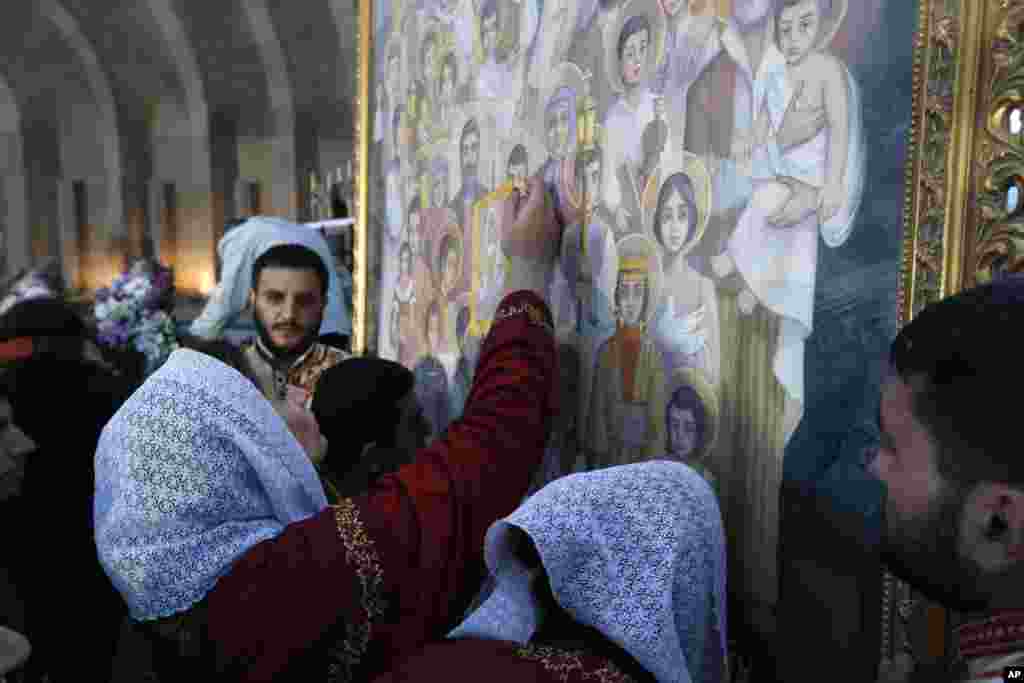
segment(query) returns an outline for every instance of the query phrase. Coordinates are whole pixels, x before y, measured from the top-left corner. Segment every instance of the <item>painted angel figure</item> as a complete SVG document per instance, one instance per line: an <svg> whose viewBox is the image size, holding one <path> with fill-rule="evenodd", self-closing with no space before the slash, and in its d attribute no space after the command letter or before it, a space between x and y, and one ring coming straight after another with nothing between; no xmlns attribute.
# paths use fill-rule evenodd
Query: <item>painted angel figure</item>
<svg viewBox="0 0 1024 683"><path fill-rule="evenodd" d="M742 311L748 314L759 304L781 318L774 371L787 396L784 423L785 440L789 439L801 419L804 396L803 359L804 342L812 330L818 232L829 247L839 247L849 235L859 204L864 178L864 159L859 88L844 64L828 52L822 39L835 34L824 29L838 21L833 11L839 3L831 0L782 0L775 13L777 49L784 57L784 68L776 69L764 82L760 111L751 135L739 142L737 162L748 166L754 181L754 191L724 252L713 263L717 274L727 274L735 268L748 286L738 299ZM779 148L769 143L773 133L781 128L786 115L824 107L828 124L811 140L780 153L772 153ZM775 216L784 211L798 214L793 225L777 225ZM805 202L794 209L792 202Z"/></svg>
<svg viewBox="0 0 1024 683"><path fill-rule="evenodd" d="M666 377L663 360L654 343L646 334L645 327L658 301L658 265L653 245L644 235L629 235L618 248L619 258L615 297L619 326L615 333L598 351L588 414L588 427L585 435L587 460L591 469L631 463L655 457L663 451L665 442L665 424L664 420Z"/></svg>
<svg viewBox="0 0 1024 683"><path fill-rule="evenodd" d="M636 177L637 170L646 166L643 143L644 131L655 118L656 95L651 88L652 75L657 61L656 48L663 34L664 18L653 0L630 0L606 29L606 70L608 78L619 95L605 114L603 126L609 133L606 150L608 171L605 175L604 200L615 210L617 227L620 233L628 233L631 220L640 221L642 217L631 212L626 201L629 185L623 186L623 180Z"/></svg>
<svg viewBox="0 0 1024 683"><path fill-rule="evenodd" d="M718 484L709 459L717 437L719 422L719 412L718 397L712 386L699 370L685 368L676 371L671 375L665 413L666 425L666 451L660 458L684 463L695 469L718 491Z"/></svg>
<svg viewBox="0 0 1024 683"><path fill-rule="evenodd" d="M712 384L716 384L719 373L719 319L714 281L689 266L686 256L702 237L707 224L709 192L699 193L692 178L687 173L677 172L668 177L661 187L653 217L653 234L662 249L662 260L665 276L665 295L655 316L652 334L665 356L667 367L671 370L687 367L699 369ZM705 187L710 186L710 177L705 175Z"/></svg>

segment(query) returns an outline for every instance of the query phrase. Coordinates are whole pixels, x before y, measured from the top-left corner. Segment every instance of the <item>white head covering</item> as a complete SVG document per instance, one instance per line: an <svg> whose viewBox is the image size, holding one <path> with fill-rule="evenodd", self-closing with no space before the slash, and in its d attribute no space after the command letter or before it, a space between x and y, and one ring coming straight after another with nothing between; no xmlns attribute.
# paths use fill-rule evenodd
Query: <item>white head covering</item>
<svg viewBox="0 0 1024 683"><path fill-rule="evenodd" d="M690 467L676 462L654 461L575 474L553 481L522 504L513 514L491 526L486 537L485 561L497 581L492 595L448 636L528 642L539 625L539 607L529 588L530 574L515 557L510 537L511 527L518 527L531 538L540 556L557 603L577 622L595 629L624 650L661 683L717 682L722 679L726 654L725 541L717 499L706 481Z"/></svg>
<svg viewBox="0 0 1024 683"><path fill-rule="evenodd" d="M248 379L211 356L185 349L174 351L166 363L131 396L103 429L96 454L95 533L100 562L137 620L158 619L187 609L205 596L241 555L258 543L277 536L287 524L305 519L326 508L325 495L312 463L281 417Z"/></svg>

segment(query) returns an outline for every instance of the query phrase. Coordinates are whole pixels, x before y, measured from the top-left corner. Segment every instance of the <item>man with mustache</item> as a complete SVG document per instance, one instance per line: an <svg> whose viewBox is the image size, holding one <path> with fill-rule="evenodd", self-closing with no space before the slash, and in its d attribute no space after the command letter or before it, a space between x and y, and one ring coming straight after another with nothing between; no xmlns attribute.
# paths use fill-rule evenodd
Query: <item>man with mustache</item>
<svg viewBox="0 0 1024 683"><path fill-rule="evenodd" d="M255 260L275 245L288 244L302 245L320 258L324 264L333 263L330 247L319 231L279 218L264 216L254 216L226 232L218 244L217 254L220 265L219 281L202 312L192 323L189 331L192 335L209 340L221 338L226 327L243 312L247 303ZM319 334L347 337L352 333L351 317L344 304L341 282L337 272L327 272L322 315Z"/></svg>
<svg viewBox="0 0 1024 683"><path fill-rule="evenodd" d="M963 616L956 633L959 670L938 674L929 680L1003 681L1003 667L1024 666L1024 582L1024 478L1021 470L1016 403L1006 400L1002 387L1016 386L1022 366L1010 361L1018 355L1020 326L1024 316L1024 276L1012 274L929 305L904 327L889 348L889 378L883 383L878 415L878 444L867 451L862 464L885 485L880 557L892 572L926 597Z"/></svg>
<svg viewBox="0 0 1024 683"><path fill-rule="evenodd" d="M254 263L250 301L258 336L244 348L247 363L262 393L270 400L292 399L308 408L318 379L323 371L347 358L349 354L317 342L327 295L328 274L326 265L317 253L303 246L291 244L275 246L263 253Z"/></svg>
<svg viewBox="0 0 1024 683"><path fill-rule="evenodd" d="M465 228L473 205L477 200L489 192L480 181L478 172L480 156L481 139L479 124L475 118L470 118L464 126L460 138L460 164L462 183L459 190L447 206L455 212L459 226Z"/></svg>

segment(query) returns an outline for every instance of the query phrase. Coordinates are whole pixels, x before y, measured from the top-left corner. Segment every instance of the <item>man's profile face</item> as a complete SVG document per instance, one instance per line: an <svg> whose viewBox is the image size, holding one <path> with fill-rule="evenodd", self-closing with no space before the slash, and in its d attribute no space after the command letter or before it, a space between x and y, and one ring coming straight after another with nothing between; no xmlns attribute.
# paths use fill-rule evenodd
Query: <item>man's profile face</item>
<svg viewBox="0 0 1024 683"><path fill-rule="evenodd" d="M250 299L257 324L262 326L273 345L283 352L289 352L301 348L309 339L317 337L322 320L325 303L320 279L316 271L309 269L298 269L266 267L260 273L256 289L250 292Z"/></svg>
<svg viewBox="0 0 1024 683"><path fill-rule="evenodd" d="M884 386L879 414L880 446L869 468L886 486L882 547L884 560L894 574L932 600L956 610L973 611L986 608L990 596L985 589L986 582L977 563L963 553L961 526L964 510L965 493L941 477L936 465L935 448L928 432L912 412L912 388L900 378L894 376Z"/></svg>

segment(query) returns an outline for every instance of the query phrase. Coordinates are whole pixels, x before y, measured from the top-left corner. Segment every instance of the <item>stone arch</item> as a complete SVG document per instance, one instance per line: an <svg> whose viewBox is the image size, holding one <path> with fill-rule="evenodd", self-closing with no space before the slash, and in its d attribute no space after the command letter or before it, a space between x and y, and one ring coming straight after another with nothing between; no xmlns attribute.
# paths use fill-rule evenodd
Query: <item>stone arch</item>
<svg viewBox="0 0 1024 683"><path fill-rule="evenodd" d="M276 32L265 0L243 0L239 3L250 32L258 48L267 77L269 98L271 109L269 113L269 129L272 163L261 175L264 182L268 182L268 213L273 213L293 220L297 218L299 210L299 189L296 174L296 154L295 143L296 121L293 91L283 48Z"/></svg>
<svg viewBox="0 0 1024 683"><path fill-rule="evenodd" d="M209 107L201 71L185 26L170 0L145 0L145 4L166 47L166 51L178 75L184 94L182 103L168 97L151 104L150 123L154 162L148 190L149 232L160 260L174 267L176 284L182 291L207 294L215 283L214 253L217 217L214 210L213 170L210 143ZM178 235L166 234L167 199L164 190L167 183L173 183L178 197Z"/></svg>
<svg viewBox="0 0 1024 683"><path fill-rule="evenodd" d="M103 165L106 174L103 197L103 225L115 241L123 239L124 209L121 186L122 166L117 115L113 94L108 78L101 66L93 46L80 29L75 19L55 0L37 0L36 9L56 27L70 48L78 57L99 114L98 126L102 137Z"/></svg>
<svg viewBox="0 0 1024 683"><path fill-rule="evenodd" d="M28 236L28 207L21 128L21 111L13 92L5 79L0 78L0 160L4 164L0 173L0 278L5 278L19 269L28 266L31 261L31 251Z"/></svg>

